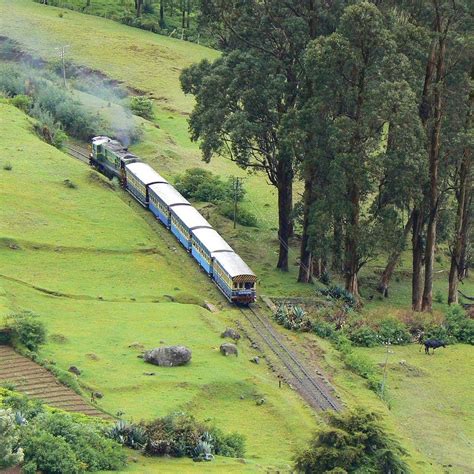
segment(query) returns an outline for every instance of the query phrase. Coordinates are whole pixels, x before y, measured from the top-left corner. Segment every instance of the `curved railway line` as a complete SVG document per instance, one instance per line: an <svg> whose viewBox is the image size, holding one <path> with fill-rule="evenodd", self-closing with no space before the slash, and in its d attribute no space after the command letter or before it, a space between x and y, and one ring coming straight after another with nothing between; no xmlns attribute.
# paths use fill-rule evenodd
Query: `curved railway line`
<svg viewBox="0 0 474 474"><path fill-rule="evenodd" d="M319 380L310 373L310 369L306 368L297 355L289 349L282 339L281 335L274 329L264 316L259 315L252 307L245 309L240 308L241 312L268 347L283 365L287 370L290 377L288 381L301 395L309 404L313 408L317 410L334 410L338 411L342 408L340 404L332 394L332 390L326 383Z"/></svg>
<svg viewBox="0 0 474 474"><path fill-rule="evenodd" d="M274 329L264 316L259 315L251 306L246 309L239 308L240 310L255 331L286 370L288 377L288 381L301 395L314 410L340 410L341 406L339 402L332 393L332 388L311 374L311 370L306 367L295 353L289 349L282 339L281 335ZM87 149L67 144L66 149L67 153L84 163L89 163L89 158Z"/></svg>

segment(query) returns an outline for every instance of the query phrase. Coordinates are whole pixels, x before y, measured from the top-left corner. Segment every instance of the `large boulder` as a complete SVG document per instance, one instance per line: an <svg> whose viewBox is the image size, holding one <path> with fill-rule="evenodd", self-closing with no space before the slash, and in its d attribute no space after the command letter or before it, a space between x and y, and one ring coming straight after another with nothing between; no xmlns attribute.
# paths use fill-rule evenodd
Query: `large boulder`
<svg viewBox="0 0 474 474"><path fill-rule="evenodd" d="M222 343L220 347L220 351L223 355L227 356L232 355L238 356L238 350L236 345L231 343Z"/></svg>
<svg viewBox="0 0 474 474"><path fill-rule="evenodd" d="M222 338L230 338L234 340L234 341L238 341L241 337L239 333L235 330L231 328L226 328L224 332L221 335Z"/></svg>
<svg viewBox="0 0 474 474"><path fill-rule="evenodd" d="M184 346L170 346L166 347L159 347L145 352L143 357L145 361L159 366L170 367L184 365L190 361L192 355L191 350Z"/></svg>

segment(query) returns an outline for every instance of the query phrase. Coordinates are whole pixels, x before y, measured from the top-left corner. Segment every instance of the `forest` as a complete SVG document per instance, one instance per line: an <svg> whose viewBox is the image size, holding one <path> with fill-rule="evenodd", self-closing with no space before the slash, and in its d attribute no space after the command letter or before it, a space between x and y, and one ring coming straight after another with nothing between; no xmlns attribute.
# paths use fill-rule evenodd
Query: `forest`
<svg viewBox="0 0 474 474"><path fill-rule="evenodd" d="M346 290L359 298L358 274L366 263L391 249L377 289L388 297L391 276L410 238L412 245L412 306L415 311L432 311L433 294L433 269L436 246L447 245L451 256L448 302L458 303L458 284L467 274L471 258L470 243L473 206L472 193L472 22L468 2L457 1L399 2L333 2L239 1L204 1L207 25L218 37L222 56L212 64L205 60L183 72L181 81L184 92L195 95L196 105L189 120L192 137L199 142L205 161L216 155L228 155L243 168L264 170L278 194L278 236L280 244L277 268L287 272L289 239L298 231L301 235L299 282L309 282L330 270L343 274Z"/></svg>

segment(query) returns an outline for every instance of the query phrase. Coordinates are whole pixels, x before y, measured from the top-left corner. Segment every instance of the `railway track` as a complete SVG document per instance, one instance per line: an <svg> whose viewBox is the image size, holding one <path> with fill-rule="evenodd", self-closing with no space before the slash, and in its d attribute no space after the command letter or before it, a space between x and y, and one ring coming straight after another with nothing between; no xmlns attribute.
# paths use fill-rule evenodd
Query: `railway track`
<svg viewBox="0 0 474 474"><path fill-rule="evenodd" d="M289 375L289 382L294 386L311 407L317 410L333 410L340 411L341 405L331 393L332 389L324 382L314 377L297 356L284 342L281 336L271 325L264 316L259 315L252 307L245 309L240 308L240 310L252 327L285 368Z"/></svg>
<svg viewBox="0 0 474 474"><path fill-rule="evenodd" d="M289 377L289 381L298 391L309 404L312 407L317 410L340 410L340 404L331 393L332 389L324 382L315 378L299 359L297 355L289 349L282 339L281 335L275 330L267 320L256 312L253 308L249 307L248 309L240 310L263 341L287 370ZM73 157L89 165L89 158L87 149L68 144L66 148L67 153Z"/></svg>
<svg viewBox="0 0 474 474"><path fill-rule="evenodd" d="M83 148L76 146L68 144L65 147L67 153L73 157L84 163L89 164L89 156L87 151L88 150Z"/></svg>

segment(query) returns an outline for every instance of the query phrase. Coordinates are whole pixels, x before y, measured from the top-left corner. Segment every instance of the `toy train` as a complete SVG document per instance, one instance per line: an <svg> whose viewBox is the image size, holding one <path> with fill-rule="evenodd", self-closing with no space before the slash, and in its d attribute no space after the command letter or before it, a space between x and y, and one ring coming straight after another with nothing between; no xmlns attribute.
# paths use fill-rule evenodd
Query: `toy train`
<svg viewBox="0 0 474 474"><path fill-rule="evenodd" d="M90 156L90 165L111 179L115 177L119 179L123 186L141 205L150 210L165 227L170 230L180 243L214 282L229 301L239 304L246 305L256 301L256 276L242 259L207 221L172 185L147 164L143 162L120 143L105 136L99 136L92 139L92 150Z"/></svg>

